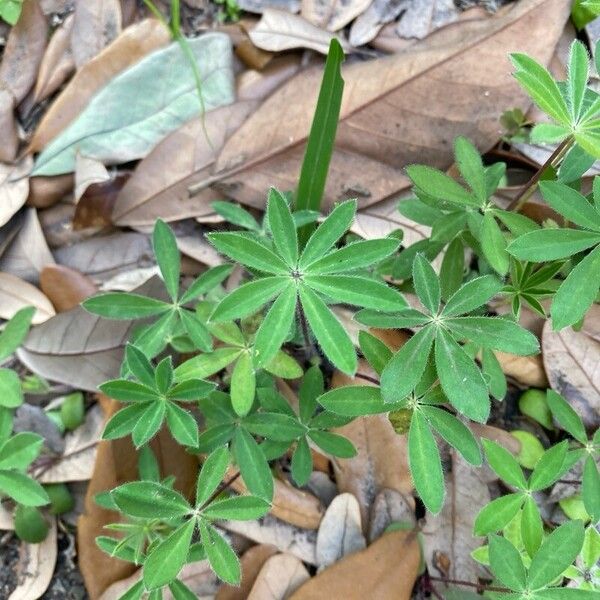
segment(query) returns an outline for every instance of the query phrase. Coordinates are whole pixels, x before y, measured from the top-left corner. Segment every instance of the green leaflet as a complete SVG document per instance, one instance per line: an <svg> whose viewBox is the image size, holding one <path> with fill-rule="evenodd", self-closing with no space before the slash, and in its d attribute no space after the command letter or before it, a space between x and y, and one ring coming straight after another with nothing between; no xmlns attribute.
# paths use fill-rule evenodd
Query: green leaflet
<svg viewBox="0 0 600 600"><path fill-rule="evenodd" d="M413 182L415 186L424 192L428 195L441 200L446 200L455 204L476 207L480 204L478 200L468 192L457 182L447 175L436 169L430 167L419 165L410 165L406 170L408 175Z"/></svg>
<svg viewBox="0 0 600 600"><path fill-rule="evenodd" d="M541 544L544 534L543 524L539 510L535 501L531 496L526 496L523 508L521 522L521 534L524 545L529 556L533 557L539 548Z"/></svg>
<svg viewBox="0 0 600 600"><path fill-rule="evenodd" d="M157 518L168 520L184 517L191 512L191 507L183 496L179 493L159 483L147 481L136 481L122 485L110 491L112 498L117 506L124 514L136 518L144 518L148 519Z"/></svg>
<svg viewBox="0 0 600 600"><path fill-rule="evenodd" d="M174 303L179 295L180 256L175 237L170 227L163 221L159 219L156 222L153 233L153 249L167 290Z"/></svg>
<svg viewBox="0 0 600 600"><path fill-rule="evenodd" d="M527 583L527 576L520 553L518 551L511 542L504 538L496 535L491 535L489 543L489 549L490 565L493 572L499 580L511 590L525 590Z"/></svg>
<svg viewBox="0 0 600 600"><path fill-rule="evenodd" d="M531 232L519 237L509 244L507 251L518 259L540 262L567 258L600 243L600 233L570 229L542 229Z"/></svg>
<svg viewBox="0 0 600 600"><path fill-rule="evenodd" d="M241 577L240 563L235 553L226 541L214 527L204 521L200 521L199 526L202 542L211 566L219 578L232 585L238 585Z"/></svg>
<svg viewBox="0 0 600 600"><path fill-rule="evenodd" d="M318 402L327 410L340 415L351 417L356 417L364 415L375 414L386 412L390 410L390 405L384 402L379 388L371 386L358 386L352 385L336 388L328 391L318 398Z"/></svg>
<svg viewBox="0 0 600 600"><path fill-rule="evenodd" d="M215 491L223 479L229 465L230 457L228 450L224 445L211 453L206 459L203 464L197 481L196 492L196 506L202 506Z"/></svg>
<svg viewBox="0 0 600 600"><path fill-rule="evenodd" d="M244 482L252 494L270 502L273 496L273 491L274 487L272 475L268 464L263 452L254 439L245 429L238 427L235 432L233 440L233 453L240 470Z"/></svg>
<svg viewBox="0 0 600 600"><path fill-rule="evenodd" d="M9 496L18 503L27 506L42 506L49 503L49 498L45 490L39 483L23 473L16 471L12 471L0 470L0 491Z"/></svg>
<svg viewBox="0 0 600 600"><path fill-rule="evenodd" d="M2 361L15 352L24 340L29 330L32 318L35 312L35 307L27 307L19 310L6 324L0 334L0 361Z"/></svg>
<svg viewBox="0 0 600 600"><path fill-rule="evenodd" d="M11 408L15 408L19 406L23 403L23 396L21 386L21 382L16 372L6 368L0 368L0 407Z"/></svg>
<svg viewBox="0 0 600 600"><path fill-rule="evenodd" d="M415 258L413 265L413 281L417 295L423 304L431 314L437 314L439 308L441 297L441 292L439 279L428 260L423 255L419 254Z"/></svg>
<svg viewBox="0 0 600 600"><path fill-rule="evenodd" d="M165 48L154 52L117 76L95 95L82 113L53 140L38 157L33 170L34 175L55 175L74 171L76 152L108 164L123 163L143 157L166 135L200 112L200 104L193 74L186 57L176 42ZM227 35L219 33L209 33L188 41L202 76L202 93L206 111L231 103L235 99L233 81L231 45Z"/></svg>
<svg viewBox="0 0 600 600"><path fill-rule="evenodd" d="M527 489L527 484L522 469L512 454L502 446L497 443L487 439L482 440L487 461L489 465L503 481L519 489Z"/></svg>
<svg viewBox="0 0 600 600"><path fill-rule="evenodd" d="M256 382L256 378L254 366L250 352L242 352L239 357L234 367L231 378L231 399L233 408L238 415L243 416L247 414L250 410L254 401Z"/></svg>
<svg viewBox="0 0 600 600"><path fill-rule="evenodd" d="M43 443L43 438L36 434L29 432L19 432L0 445L0 470L9 469L14 469L25 470L38 455Z"/></svg>
<svg viewBox="0 0 600 600"><path fill-rule="evenodd" d="M286 201L281 193L274 188L270 188L267 206L267 214L270 228L275 246L279 254L284 260L288 267L295 268L298 258L298 247L297 232L292 215Z"/></svg>
<svg viewBox="0 0 600 600"><path fill-rule="evenodd" d="M493 532L500 531L513 519L520 509L524 500L524 494L519 493L502 496L489 503L480 511L475 520L474 527L474 534L478 536L483 536Z"/></svg>

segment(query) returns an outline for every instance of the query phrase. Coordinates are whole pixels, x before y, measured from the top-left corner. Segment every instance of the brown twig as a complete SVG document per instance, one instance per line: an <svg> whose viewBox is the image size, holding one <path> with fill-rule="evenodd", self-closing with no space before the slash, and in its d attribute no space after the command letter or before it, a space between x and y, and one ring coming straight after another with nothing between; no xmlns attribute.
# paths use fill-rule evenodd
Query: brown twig
<svg viewBox="0 0 600 600"><path fill-rule="evenodd" d="M502 587L485 585L485 584L474 583L466 581L443 578L429 575L429 579L433 581L441 582L447 585L449 584L456 585L478 589L476 590L480 591L503 592L509 592L512 590Z"/></svg>
<svg viewBox="0 0 600 600"><path fill-rule="evenodd" d="M202 505L199 509L200 510L204 509L218 497L221 493L227 489L240 477L241 473L242 472L238 471L232 476L227 480L221 483L217 488Z"/></svg>
<svg viewBox="0 0 600 600"><path fill-rule="evenodd" d="M359 378L370 382L375 384L376 385L380 385L380 380L376 378L366 374L359 372L358 371L355 375L356 378Z"/></svg>

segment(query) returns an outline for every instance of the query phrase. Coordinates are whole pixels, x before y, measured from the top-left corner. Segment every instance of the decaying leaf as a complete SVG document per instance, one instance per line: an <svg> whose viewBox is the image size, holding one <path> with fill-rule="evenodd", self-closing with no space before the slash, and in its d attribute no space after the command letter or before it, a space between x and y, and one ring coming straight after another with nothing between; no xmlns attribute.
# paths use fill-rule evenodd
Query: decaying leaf
<svg viewBox="0 0 600 600"><path fill-rule="evenodd" d="M544 368L543 360L541 355L529 356L519 356L498 351L495 354L500 364L505 375L513 378L518 382L526 386L545 388L549 385Z"/></svg>
<svg viewBox="0 0 600 600"><path fill-rule="evenodd" d="M315 553L317 532L315 530L303 529L286 523L268 514L259 521L225 521L220 524L227 530L241 535L257 543L273 545L280 551L292 554L307 564L316 565L316 557Z"/></svg>
<svg viewBox="0 0 600 600"><path fill-rule="evenodd" d="M42 596L50 584L57 559L57 529L56 518L52 516L49 530L45 539L39 544L20 543L19 560L17 566L17 586L7 600L36 600Z"/></svg>
<svg viewBox="0 0 600 600"><path fill-rule="evenodd" d="M324 568L336 562L346 555L366 548L366 541L362 531L360 507L355 497L348 493L342 493L335 498L325 512L318 531L316 546L316 554L317 564L320 569Z"/></svg>
<svg viewBox="0 0 600 600"><path fill-rule="evenodd" d="M57 312L64 312L74 308L84 300L95 293L97 289L93 282L86 276L76 271L61 265L51 265L44 268L40 274L40 287L52 303Z"/></svg>
<svg viewBox="0 0 600 600"><path fill-rule="evenodd" d="M437 29L455 21L459 19L460 12L454 0L411 0L410 4L400 18L396 27L397 34L402 37L423 39Z"/></svg>
<svg viewBox="0 0 600 600"><path fill-rule="evenodd" d="M373 0L339 0L335 2L331 2L327 0L303 0L301 7L301 15L307 20L314 25L328 30L334 32L340 30L368 8Z"/></svg>
<svg viewBox="0 0 600 600"><path fill-rule="evenodd" d="M283 553L285 554L278 554L268 559L261 570L248 596L248 600L285 600L306 581L310 579L310 575L300 560L291 554Z"/></svg>
<svg viewBox="0 0 600 600"><path fill-rule="evenodd" d="M383 535L387 527L393 523L415 524L414 506L411 498L409 499L396 490L390 489L382 489L375 498L371 506L368 531L368 541L371 543Z"/></svg>
<svg viewBox="0 0 600 600"><path fill-rule="evenodd" d="M32 320L33 324L39 324L44 322L51 318L55 313L53 306L46 296L37 288L31 284L9 273L4 272L0 272L0 318L9 319L19 310L28 306L34 306L36 311Z"/></svg>
<svg viewBox="0 0 600 600"><path fill-rule="evenodd" d="M297 48L308 48L327 55L330 42L335 36L331 33L317 26L303 18L285 11L268 9L263 12L261 20L249 33L250 38L257 47L266 50L276 52ZM339 40L346 52L352 50L344 40Z"/></svg>
<svg viewBox="0 0 600 600"><path fill-rule="evenodd" d="M392 597L396 600L410 600L412 593L412 588L418 573L420 558L420 551L416 533L412 531L394 531L384 535L366 549L348 556L326 569L303 585L291 596L289 600L321 600L325 598L343 598L347 600L388 600Z"/></svg>
<svg viewBox="0 0 600 600"><path fill-rule="evenodd" d="M44 115L34 134L29 147L32 152L39 152L67 126L88 105L91 98L116 75L136 63L150 52L167 45L170 40L170 35L166 28L155 19L147 19L129 27L97 56L91 60L78 71Z"/></svg>
<svg viewBox="0 0 600 600"><path fill-rule="evenodd" d="M15 102L13 95L9 90L0 88L0 131L2 131L2 144L0 147L0 163L8 163L12 163L16 156L19 144L19 136L14 112ZM0 167L3 171L7 166L0 164Z"/></svg>
<svg viewBox="0 0 600 600"><path fill-rule="evenodd" d="M262 13L266 10L273 9L277 9L287 11L291 13L297 13L300 9L300 0L239 0L238 5L243 9L249 12L258 13Z"/></svg>
<svg viewBox="0 0 600 600"><path fill-rule="evenodd" d="M411 0L374 0L367 10L356 19L350 30L350 40L353 45L363 45L375 38L384 25L393 21L402 13L410 8L411 4Z"/></svg>
<svg viewBox="0 0 600 600"><path fill-rule="evenodd" d="M116 38L121 31L122 22L121 5L120 0L76 0L75 7L73 28L71 38L71 47L76 66L80 68L98 55L100 51Z"/></svg>
<svg viewBox="0 0 600 600"><path fill-rule="evenodd" d="M77 202L82 198L88 187L94 184L104 182L110 179L110 175L101 161L83 155L77 151L75 161L75 184L74 197Z"/></svg>
<svg viewBox="0 0 600 600"><path fill-rule="evenodd" d="M72 174L61 175L63 176L51 177L33 177L29 179L30 189L28 199L28 204L36 208L46 208L54 205L72 191L74 183L74 178Z"/></svg>
<svg viewBox="0 0 600 600"><path fill-rule="evenodd" d="M344 69L345 89L336 141L325 195L327 203L346 198L349 184L361 191L359 200L362 207L397 194L409 185L401 169L415 161L446 169L452 161L452 140L459 134L471 138L479 148L486 149L498 139L498 118L507 106L527 107L529 102L507 68L506 53L513 51L527 52L543 62L548 62L568 14L570 4L565 0L521 0L497 18L463 21L457 27L447 28L398 55L350 64ZM259 207L264 204L264 190L275 182L282 189L295 189L321 77L321 68L302 72L269 97L227 142L216 165L216 175L196 186L193 192L218 181L222 190L238 201ZM548 14L554 15L551 24L543 16Z"/></svg>
<svg viewBox="0 0 600 600"><path fill-rule="evenodd" d="M179 44L173 43L166 48L154 52L129 69L119 74L94 96L78 117L47 146L37 158L33 175L55 175L72 171L75 166L76 151L107 164L118 164L143 157L163 138L202 110L210 110L234 101L231 43L227 35L219 33L208 33L189 41L189 46L195 57L202 80L203 107L199 98L193 73Z"/></svg>
<svg viewBox="0 0 600 600"><path fill-rule="evenodd" d="M584 319L584 323L580 331L567 328L557 332L553 331L551 321L546 322L542 338L542 346L545 369L551 386L554 390L563 395L582 418L585 424L590 427L597 427L600 423L600 371L598 367L600 360L600 306L593 305Z"/></svg>
<svg viewBox="0 0 600 600"><path fill-rule="evenodd" d="M27 199L29 191L29 186L27 175L30 171L33 163L31 157L27 156L15 165L9 165L0 163L0 226L6 224L11 218L25 203ZM4 94L0 94L0 100L1 102Z"/></svg>
<svg viewBox="0 0 600 600"><path fill-rule="evenodd" d="M54 453L59 455L64 453L65 441L56 425L48 416L45 410L28 402L24 402L15 412L14 416L13 429L14 433L28 431L40 435L44 440L44 446Z"/></svg>
<svg viewBox="0 0 600 600"><path fill-rule="evenodd" d="M447 494L442 511L437 515L427 514L423 530L425 559L431 573L437 576L466 581L477 581L482 574L480 565L471 558L471 552L481 544L481 540L473 536L473 523L478 513L491 499L486 483L479 474L479 470L468 464L459 456L452 451L452 468L446 479Z"/></svg>

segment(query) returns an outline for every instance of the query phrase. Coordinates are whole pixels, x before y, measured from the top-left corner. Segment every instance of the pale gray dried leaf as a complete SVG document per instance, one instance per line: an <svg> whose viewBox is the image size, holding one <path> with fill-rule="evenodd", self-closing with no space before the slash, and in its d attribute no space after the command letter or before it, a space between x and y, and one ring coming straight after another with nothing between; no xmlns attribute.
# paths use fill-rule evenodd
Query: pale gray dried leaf
<svg viewBox="0 0 600 600"><path fill-rule="evenodd" d="M36 175L52 175L74 171L76 151L107 164L121 163L144 157L161 139L198 113L201 107L192 70L186 57L176 42L166 48L154 52L117 76L95 95L78 117L44 149L37 159L34 169ZM229 37L220 33L209 33L188 41L196 59L202 80L202 94L205 111L234 101L231 43Z"/></svg>
<svg viewBox="0 0 600 600"><path fill-rule="evenodd" d="M384 533L388 526L394 523L415 524L414 508L411 506L411 502L402 494L397 490L385 488L381 490L375 498L371 506L369 519L368 536L369 543L373 543L377 539Z"/></svg>
<svg viewBox="0 0 600 600"><path fill-rule="evenodd" d="M147 268L155 265L150 238L146 235L130 232L119 232L105 236L98 236L67 246L56 249L55 254L57 263L67 266L87 275L97 282L101 282L122 273L138 268Z"/></svg>
<svg viewBox="0 0 600 600"><path fill-rule="evenodd" d="M313 530L303 529L288 524L274 517L268 515L258 521L225 521L220 523L223 528L231 532L237 533L257 543L270 544L276 547L282 552L288 552L307 564L316 565L316 557L315 553L317 532Z"/></svg>
<svg viewBox="0 0 600 600"><path fill-rule="evenodd" d="M119 0L76 0L75 4L74 21L71 37L71 47L76 66L80 68L99 53L106 46L120 34L122 26L121 4Z"/></svg>
<svg viewBox="0 0 600 600"><path fill-rule="evenodd" d="M360 508L356 497L349 493L344 493L336 496L325 512L318 530L316 545L316 557L318 568L322 569L336 562L348 554L364 549L366 545L366 541L362 531Z"/></svg>
<svg viewBox="0 0 600 600"><path fill-rule="evenodd" d="M27 402L17 408L14 415L13 430L16 432L32 432L38 434L44 439L44 445L51 451L56 454L62 454L65 447L65 441L55 423L51 420L43 409L39 406L35 406Z"/></svg>
<svg viewBox="0 0 600 600"><path fill-rule="evenodd" d="M363 45L371 41L379 32L384 25L393 21L404 11L410 7L412 0L374 0L367 10L356 19L351 27L349 37L350 43L354 46L358 46Z"/></svg>
<svg viewBox="0 0 600 600"><path fill-rule="evenodd" d="M454 452L452 452L452 470L447 476L446 483L447 495L441 512L437 515L427 513L425 524L422 530L425 559L431 573L458 580L477 581L482 572L482 567L472 559L471 552L481 545L481 540L473 536L473 524L478 512L491 500L487 485L480 476L480 470L468 464ZM441 572L442 565L448 572Z"/></svg>
<svg viewBox="0 0 600 600"><path fill-rule="evenodd" d="M310 492L319 499L324 506L329 506L338 493L336 484L332 481L328 474L320 471L314 470L311 474L308 482L305 487Z"/></svg>
<svg viewBox="0 0 600 600"><path fill-rule="evenodd" d="M7 223L0 227L0 258L18 234L25 220L25 213L19 212Z"/></svg>
<svg viewBox="0 0 600 600"><path fill-rule="evenodd" d="M44 469L36 478L42 483L56 483L76 481L86 481L91 479L96 457L97 445L100 440L105 420L103 412L99 405L95 405L87 412L84 423L65 436L65 444L63 456L59 457L48 469Z"/></svg>
<svg viewBox="0 0 600 600"><path fill-rule="evenodd" d="M157 265L152 267L140 268L117 274L109 279L104 280L98 291L124 291L129 292L145 283L153 277L159 275L159 269Z"/></svg>
<svg viewBox="0 0 600 600"><path fill-rule="evenodd" d="M326 29L332 32L338 31L344 27L367 9L373 0L303 0L301 7L301 16L316 26Z"/></svg>
<svg viewBox="0 0 600 600"><path fill-rule="evenodd" d="M0 503L0 530L5 531L9 530L14 530L14 520L12 514L4 505L5 504Z"/></svg>
<svg viewBox="0 0 600 600"><path fill-rule="evenodd" d="M552 325L550 319L544 327L542 338L542 349L545 368L551 387L565 398L582 418L587 427L595 428L600 424L600 343L600 306L594 304L588 312L580 331L575 331L570 327L557 332L552 330Z"/></svg>
<svg viewBox="0 0 600 600"><path fill-rule="evenodd" d="M421 39L443 26L458 20L460 12L453 0L411 0L410 4L400 18L396 30L397 34L401 37L406 38L414 38Z"/></svg>
<svg viewBox="0 0 600 600"><path fill-rule="evenodd" d="M80 306L67 312L61 313L42 325L32 329L22 346L17 352L18 358L35 373L47 379L56 381L81 389L95 392L101 383L118 376L125 345L137 323L130 321L113 321L90 314ZM135 292L154 297L164 298L164 288L159 278L154 278Z"/></svg>
<svg viewBox="0 0 600 600"><path fill-rule="evenodd" d="M34 306L36 310L31 323L38 324L43 323L49 319L55 314L55 310L48 298L37 288L31 284L7 272L0 272L0 318L6 319L10 319L21 309L30 306Z"/></svg>
<svg viewBox="0 0 600 600"><path fill-rule="evenodd" d="M0 145L0 163L12 163L15 159L19 143L19 139L14 111L15 101L11 92L7 89L0 88L0 131L2 131L2 145ZM0 168L5 169L6 165L0 165Z"/></svg>
<svg viewBox="0 0 600 600"><path fill-rule="evenodd" d="M323 54L327 54L330 42L335 36L331 33L314 25L302 17L281 10L268 9L263 12L261 20L249 33L250 38L255 46L264 50L276 52L298 48L306 48L314 50ZM338 38L346 53L352 50L345 40Z"/></svg>
<svg viewBox="0 0 600 600"><path fill-rule="evenodd" d="M291 13L297 13L300 9L300 0L238 0L237 4L243 9L249 12L258 13L260 14L269 9L276 9L290 12Z"/></svg>
<svg viewBox="0 0 600 600"><path fill-rule="evenodd" d="M25 156L17 165L12 165L0 163L0 226L6 224L11 218L26 202L29 191L29 185L27 176L32 166L33 162L31 156ZM3 139L7 130L1 128ZM0 102L3 96L0 91Z"/></svg>
<svg viewBox="0 0 600 600"><path fill-rule="evenodd" d="M22 224L17 234L5 250L0 260L0 270L11 273L31 283L38 283L40 273L45 266L55 264L54 258L48 246L38 218L38 214L36 208L30 208L25 211Z"/></svg>
<svg viewBox="0 0 600 600"><path fill-rule="evenodd" d="M83 155L77 151L75 162L75 181L74 198L77 203L90 185L103 182L110 180L111 177L106 168L101 161Z"/></svg>
<svg viewBox="0 0 600 600"><path fill-rule="evenodd" d="M246 600L284 600L288 598L306 581L311 578L308 571L298 558L290 554L285 553L275 555L268 559L260 571L252 588Z"/></svg>
<svg viewBox="0 0 600 600"><path fill-rule="evenodd" d="M20 543L19 558L16 566L17 586L7 600L36 600L42 596L51 582L56 563L58 550L57 545L57 525L55 517L50 517L50 527L46 538L39 544Z"/></svg>

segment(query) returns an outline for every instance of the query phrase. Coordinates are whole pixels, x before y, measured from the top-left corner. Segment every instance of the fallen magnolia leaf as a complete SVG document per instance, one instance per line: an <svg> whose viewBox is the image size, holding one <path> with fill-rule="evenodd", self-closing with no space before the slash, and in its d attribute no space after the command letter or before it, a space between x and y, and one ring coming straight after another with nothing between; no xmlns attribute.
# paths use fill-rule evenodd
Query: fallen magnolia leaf
<svg viewBox="0 0 600 600"><path fill-rule="evenodd" d="M31 169L33 164L32 156L26 156L20 162L15 165L11 165L0 163L0 226L6 224L11 218L26 202L29 192L29 185L27 176ZM0 94L0 103L5 94L4 92ZM2 129L4 135L5 129Z"/></svg>
<svg viewBox="0 0 600 600"><path fill-rule="evenodd" d="M56 175L74 170L76 151L107 164L117 164L144 157L161 139L202 110L206 111L234 102L234 90L231 43L227 35L216 33L208 33L189 40L189 47L195 58L202 78L202 106L189 60L175 41L166 48L154 52L129 69L119 74L94 96L78 117L38 155L32 175Z"/></svg>
<svg viewBox="0 0 600 600"><path fill-rule="evenodd" d="M362 550L366 547L366 541L362 531L360 507L355 497L347 492L335 497L327 509L320 524L317 536L316 549L316 555L317 565L320 570L336 562L346 555Z"/></svg>
<svg viewBox="0 0 600 600"><path fill-rule="evenodd" d="M44 267L55 263L47 243L39 221L36 209L30 208L25 211L22 224L14 238L3 253L0 262L0 271L5 271L33 283L39 282L39 274Z"/></svg>
<svg viewBox="0 0 600 600"><path fill-rule="evenodd" d="M396 26L396 31L399 36L405 38L413 38L422 39L438 29L444 26L459 20L461 12L453 0L411 0L410 4L401 16Z"/></svg>
<svg viewBox="0 0 600 600"><path fill-rule="evenodd" d="M100 440L104 424L104 418L101 408L96 405L87 412L84 423L72 432L67 433L65 437L65 446L63 454L50 464L48 468L42 468L34 473L37 479L42 483L58 483L76 481L86 481L92 478L97 452L97 447Z"/></svg>
<svg viewBox="0 0 600 600"><path fill-rule="evenodd" d="M552 330L552 324L549 319L544 327L542 338L542 347L544 364L550 385L555 391L564 396L581 417L586 425L592 429L600 425L600 371L598 367L600 360L600 306L594 303L587 314L580 332L569 327L557 332Z"/></svg>
<svg viewBox="0 0 600 600"><path fill-rule="evenodd" d="M40 64L35 87L33 99L36 104L49 97L62 85L75 69L75 64L71 50L70 45L74 17L70 14L58 28L53 33Z"/></svg>
<svg viewBox="0 0 600 600"><path fill-rule="evenodd" d="M258 521L224 521L219 523L223 528L229 531L243 536L257 543L273 545L280 551L289 553L295 556L305 563L312 565L316 565L315 547L317 534L315 530L303 529L284 522L270 515L267 515Z"/></svg>
<svg viewBox="0 0 600 600"><path fill-rule="evenodd" d="M85 511L79 519L77 529L78 564L85 581L86 588L91 598L99 598L110 585L131 575L136 569L135 565L111 557L100 550L94 540L99 535L108 535L104 525L119 521L119 513L103 509L95 503L94 497L97 493L109 490L123 483L139 479L137 453L129 437L120 439L103 441L98 445L97 458L85 499ZM195 485L198 469L197 458L187 453L182 446L176 443L164 427L149 443L158 461L162 477L172 474L175 478L174 487L188 497L192 495ZM107 419L121 406L114 401L107 401Z"/></svg>
<svg viewBox="0 0 600 600"><path fill-rule="evenodd" d="M416 532L402 530L386 533L366 549L347 556L311 579L290 596L290 600L321 600L325 598L342 598L346 600L390 600L410 600L413 586L418 574L420 559L420 550Z"/></svg>
<svg viewBox="0 0 600 600"><path fill-rule="evenodd" d="M42 596L51 582L57 558L57 529L56 518L52 516L49 530L45 539L40 544L32 544L21 542L19 553L19 558L16 568L17 586L7 600L36 600Z"/></svg>
<svg viewBox="0 0 600 600"><path fill-rule="evenodd" d="M74 182L73 173L54 177L33 177L29 178L29 195L27 201L28 205L38 208L47 208L57 203L73 190Z"/></svg>
<svg viewBox="0 0 600 600"><path fill-rule="evenodd" d="M568 0L521 0L497 18L462 21L457 27L442 29L437 34L418 43L402 54L349 64L343 70L345 88L336 140L325 193L325 207L347 196L348 187L358 189L361 208L393 196L411 185L403 172L405 165L417 162L444 169L452 163L452 140L458 135L468 136L481 150L489 147L498 140L498 118L507 106L527 108L530 102L512 76L506 58L508 51L523 51L544 63L549 60L569 12ZM227 142L221 152L212 176L192 187L190 193L195 194L208 185L216 185L235 200L260 208L264 207L264 190L276 180L281 189L295 189L323 70L318 67L303 71L270 96ZM551 24L544 16L548 14L554 15Z"/></svg>
<svg viewBox="0 0 600 600"><path fill-rule="evenodd" d="M22 5L22 12L16 25L12 27L5 46L0 64L0 88L5 88L9 90L15 99L15 104L19 104L25 97L35 83L39 66L43 56L47 40L48 25L37 0L25 0Z"/></svg>
<svg viewBox="0 0 600 600"><path fill-rule="evenodd" d="M487 485L480 474L480 470L468 464L459 456L452 452L452 468L446 479L446 498L441 512L437 516L427 512L425 524L422 529L423 537L424 555L430 573L446 578L467 581L478 581L478 577L484 575L482 568L471 556L471 552L481 545L481 540L473 536L473 524L478 512L491 500Z"/></svg>
<svg viewBox="0 0 600 600"><path fill-rule="evenodd" d="M61 265L49 265L43 269L40 275L40 286L42 290L52 303L57 312L64 312L76 307L84 300L95 293L97 289L93 282L87 277L77 271Z"/></svg>
<svg viewBox="0 0 600 600"><path fill-rule="evenodd" d="M328 30L334 32L343 28L355 18L366 10L373 0L340 0L333 3L326 0L302 0L301 9L301 16L314 25Z"/></svg>
<svg viewBox="0 0 600 600"><path fill-rule="evenodd" d="M310 579L310 575L300 560L293 555L284 553L275 555L268 559L259 573L247 599L248 600L285 600L304 583Z"/></svg>
<svg viewBox="0 0 600 600"><path fill-rule="evenodd" d="M109 180L111 176L102 162L93 158L87 157L77 151L75 159L75 182L74 197L76 202L79 202L89 186Z"/></svg>
<svg viewBox="0 0 600 600"><path fill-rule="evenodd" d="M242 577L239 586L235 586L227 584L222 584L217 592L215 596L215 600L247 600L249 593L253 586L260 571L267 560L277 553L277 548L268 544L258 544L245 551L240 560Z"/></svg>
<svg viewBox="0 0 600 600"><path fill-rule="evenodd" d="M75 0L75 7L73 28L71 36L71 47L76 67L80 68L98 55L100 51L116 38L121 31L122 21L121 4L119 0Z"/></svg>
<svg viewBox="0 0 600 600"><path fill-rule="evenodd" d="M117 198L120 192L129 179L129 173L117 172L111 174L110 178L103 182L93 184L87 189L76 206L73 218L73 231L85 230L91 228L99 230L113 226L112 213Z"/></svg>
<svg viewBox="0 0 600 600"><path fill-rule="evenodd" d="M414 502L396 490L387 488L381 490L375 498L372 504L369 518L368 537L370 544L383 535L388 526L394 523L399 523L415 525Z"/></svg>
<svg viewBox="0 0 600 600"><path fill-rule="evenodd" d="M330 42L336 36L328 31L324 30L303 18L285 11L268 9L263 12L261 20L249 33L250 40L260 49L277 52L298 48L306 48L314 50L323 54L327 54ZM345 40L338 38L345 52L352 50Z"/></svg>
<svg viewBox="0 0 600 600"><path fill-rule="evenodd" d="M151 52L168 44L170 40L170 33L157 19L146 19L129 27L98 55L82 67L69 82L65 88L52 103L39 124L28 147L31 152L39 152L82 112L93 96L115 76L137 62Z"/></svg>
<svg viewBox="0 0 600 600"><path fill-rule="evenodd" d="M36 310L32 320L33 325L43 323L55 315L55 311L49 299L37 288L31 284L9 273L4 272L0 272L0 318L9 319L13 317L19 310L28 306L34 306Z"/></svg>
<svg viewBox="0 0 600 600"><path fill-rule="evenodd" d="M352 44L358 46L366 44L375 38L384 25L393 21L404 11L409 10L413 0L374 0L364 13L359 16L352 25L349 36Z"/></svg>

